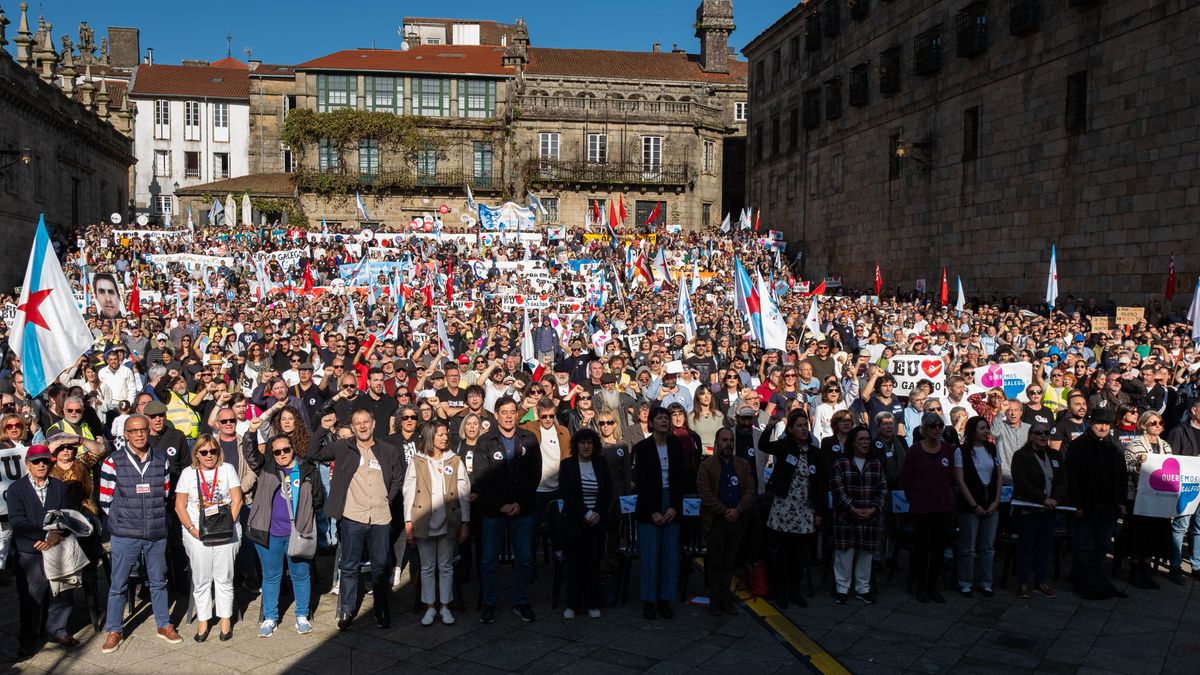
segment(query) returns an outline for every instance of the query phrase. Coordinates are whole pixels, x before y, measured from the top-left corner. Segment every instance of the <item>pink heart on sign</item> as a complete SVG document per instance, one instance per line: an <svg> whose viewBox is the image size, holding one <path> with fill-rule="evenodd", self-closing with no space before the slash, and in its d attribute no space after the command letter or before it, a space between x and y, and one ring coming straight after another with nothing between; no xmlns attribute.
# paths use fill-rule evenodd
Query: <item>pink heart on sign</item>
<svg viewBox="0 0 1200 675"><path fill-rule="evenodd" d="M987 371L982 376L980 381L982 386L990 388L1003 387L1004 383L1003 376L1003 367L997 364L988 365Z"/></svg>
<svg viewBox="0 0 1200 675"><path fill-rule="evenodd" d="M1162 492L1179 493L1181 488L1180 464L1174 457L1165 459L1160 468L1152 472L1149 478L1149 485L1151 489Z"/></svg>

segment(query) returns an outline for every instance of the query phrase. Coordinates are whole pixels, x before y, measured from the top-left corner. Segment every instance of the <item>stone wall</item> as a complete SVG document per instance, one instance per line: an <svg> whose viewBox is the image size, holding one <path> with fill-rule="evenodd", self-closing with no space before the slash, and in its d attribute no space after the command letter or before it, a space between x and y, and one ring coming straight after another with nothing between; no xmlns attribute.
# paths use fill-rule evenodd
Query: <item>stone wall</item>
<svg viewBox="0 0 1200 675"><path fill-rule="evenodd" d="M962 278L968 294L1016 294L1032 300L1043 297L1051 244L1057 244L1061 292L1139 304L1163 292L1169 255L1175 254L1181 292L1175 303L1185 307L1200 267L1200 129L1196 111L1200 103L1200 5L1188 0L1041 1L1036 3L986 3L987 47L981 54L960 57L957 27L961 1L871 2L868 15L856 21L842 2L838 35L822 35L820 50L804 50L806 19L829 4L812 2L799 6L747 47L751 76L749 187L752 202L762 206L764 224L783 231L805 253L807 277L838 273L850 287L871 287L877 260L887 286L910 289L919 277L936 287L943 267ZM913 73L918 34L941 24L940 72L925 77ZM800 130L793 148L788 122L793 111L803 121L804 91L822 89L817 128ZM880 94L880 54L893 46L902 53L899 91L889 96ZM1038 4L1041 22L1035 31L1012 36L1012 6ZM862 108L848 104L850 70L866 62L870 95ZM1078 126L1070 123L1068 111L1080 90L1071 91L1070 76L1079 74L1087 93ZM830 121L824 88L834 77L840 77L841 114ZM893 159L895 137L915 143L930 142L930 149L910 148L904 160ZM977 152L970 156L969 109L978 111ZM782 75L774 77L774 50L781 50ZM793 67L792 46L801 49Z"/></svg>

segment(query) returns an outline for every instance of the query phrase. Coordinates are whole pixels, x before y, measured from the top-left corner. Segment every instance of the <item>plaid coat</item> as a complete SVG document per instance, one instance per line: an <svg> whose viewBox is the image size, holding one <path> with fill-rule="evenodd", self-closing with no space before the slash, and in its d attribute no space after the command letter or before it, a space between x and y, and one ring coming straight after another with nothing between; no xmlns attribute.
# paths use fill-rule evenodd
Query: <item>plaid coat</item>
<svg viewBox="0 0 1200 675"><path fill-rule="evenodd" d="M888 492L883 467L878 458L868 457L864 469L860 471L851 457L841 456L836 461L833 468L831 483L833 506L833 546L838 550L856 549L872 553L878 549L881 536L881 514ZM874 507L877 511L873 519L861 520L849 509Z"/></svg>

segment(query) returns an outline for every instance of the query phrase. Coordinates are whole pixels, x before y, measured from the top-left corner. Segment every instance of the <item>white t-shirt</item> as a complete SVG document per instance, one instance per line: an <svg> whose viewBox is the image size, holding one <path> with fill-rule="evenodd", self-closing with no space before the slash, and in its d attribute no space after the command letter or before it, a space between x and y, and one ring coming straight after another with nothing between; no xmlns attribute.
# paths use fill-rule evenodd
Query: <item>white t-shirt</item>
<svg viewBox="0 0 1200 675"><path fill-rule="evenodd" d="M656 447L661 469L661 474L662 486L667 489L670 486L669 475L669 459L667 445L657 445Z"/></svg>
<svg viewBox="0 0 1200 675"><path fill-rule="evenodd" d="M972 461L984 487L988 487L993 477L994 470L997 463L983 446L975 446L972 450ZM954 452L954 468L963 468L962 448L956 448Z"/></svg>
<svg viewBox="0 0 1200 675"><path fill-rule="evenodd" d="M219 505L232 503L230 495L233 488L240 488L240 482L237 474L232 465L228 463L223 463L215 470L202 470L204 483L203 494L208 495L211 489L213 498L211 503ZM179 478L176 489L177 493L188 494L187 511L193 525L198 525L199 519L199 502L201 494L200 478L198 470L188 467L183 470ZM185 531L184 535L190 537L189 533Z"/></svg>
<svg viewBox="0 0 1200 675"><path fill-rule="evenodd" d="M537 491L542 492L551 492L559 488L559 469L561 458L561 449L557 429L553 427L549 429L542 428L540 445L541 457L541 479Z"/></svg>

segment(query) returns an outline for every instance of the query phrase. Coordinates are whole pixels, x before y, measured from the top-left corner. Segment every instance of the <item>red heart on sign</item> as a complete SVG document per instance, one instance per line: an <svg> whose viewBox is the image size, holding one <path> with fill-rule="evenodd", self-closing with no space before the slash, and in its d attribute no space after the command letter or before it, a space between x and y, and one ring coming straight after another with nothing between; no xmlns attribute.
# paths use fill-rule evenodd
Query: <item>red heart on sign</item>
<svg viewBox="0 0 1200 675"><path fill-rule="evenodd" d="M550 297L549 295L543 294L539 296L540 301L544 302L548 302Z"/></svg>
<svg viewBox="0 0 1200 675"><path fill-rule="evenodd" d="M921 368L924 373L931 378L939 376L943 372L944 362L939 359L929 359L921 362Z"/></svg>
<svg viewBox="0 0 1200 675"><path fill-rule="evenodd" d="M573 303L570 305L571 311L572 313L581 311L582 305L578 303Z"/></svg>
<svg viewBox="0 0 1200 675"><path fill-rule="evenodd" d="M472 310L474 306L474 302L472 301L466 301L462 303L463 309L464 309L468 311Z"/></svg>
<svg viewBox="0 0 1200 675"><path fill-rule="evenodd" d="M514 303L519 306L524 304L524 296L520 295L516 295L518 296L514 296Z"/></svg>

